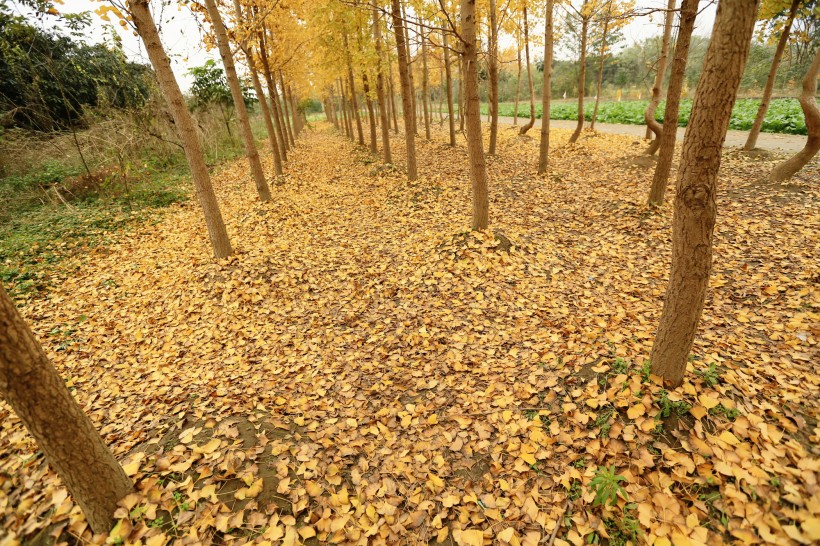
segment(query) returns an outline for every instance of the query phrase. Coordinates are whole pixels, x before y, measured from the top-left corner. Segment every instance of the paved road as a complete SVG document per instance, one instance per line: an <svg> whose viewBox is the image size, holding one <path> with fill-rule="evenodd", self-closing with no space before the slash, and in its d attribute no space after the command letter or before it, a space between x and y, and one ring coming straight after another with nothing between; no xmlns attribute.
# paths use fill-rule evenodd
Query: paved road
<svg viewBox="0 0 820 546"><path fill-rule="evenodd" d="M757 143L757 147L768 151L775 151L793 153L801 150L806 142L806 136L802 135L777 134L773 133L760 133ZM642 125L596 123L596 130L606 133L630 135L641 138L645 136L646 127ZM745 143L748 131L728 130L725 143L725 147L742 147ZM573 130L577 122L566 120L551 120L550 127ZM499 117L499 123L503 125L513 125L513 117ZM686 128L678 128L677 141L682 142ZM540 130L540 119L536 119L535 125L531 132ZM528 118L518 118L519 125L526 123ZM487 120L486 116L482 116L482 121Z"/></svg>

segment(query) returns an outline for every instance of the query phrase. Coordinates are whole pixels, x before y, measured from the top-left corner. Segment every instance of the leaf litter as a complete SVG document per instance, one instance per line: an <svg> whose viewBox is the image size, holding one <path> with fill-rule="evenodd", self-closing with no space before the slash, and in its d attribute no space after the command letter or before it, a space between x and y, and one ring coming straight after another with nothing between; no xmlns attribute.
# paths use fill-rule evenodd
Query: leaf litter
<svg viewBox="0 0 820 546"><path fill-rule="evenodd" d="M82 514L10 409L0 403L0 523L6 534L0 544L69 542L128 544L556 544L813 544L820 539L820 489L818 485L818 269L816 164L785 188L758 184L774 161L728 153L721 170L714 266L706 307L683 387L667 393L645 367L660 312L669 263L671 206L654 211L643 205L652 171L633 165L642 144L622 136L586 134L579 145L563 148L569 133L554 130L551 171L543 179L532 174L538 144L502 130L498 156L489 158L492 233L468 233L469 185L464 148L450 149L440 131L433 142L418 141L422 179L408 184L398 169L386 168L322 123L302 136L272 203L255 201L245 161L222 167L213 177L236 253L229 259L213 261L196 204L174 205L161 220L144 224L105 248L92 249L80 267L55 269L55 285L46 296L25 301L22 310L70 388L136 484L136 492L122 500L111 535L93 537ZM402 140L392 141L398 166L404 163Z"/></svg>

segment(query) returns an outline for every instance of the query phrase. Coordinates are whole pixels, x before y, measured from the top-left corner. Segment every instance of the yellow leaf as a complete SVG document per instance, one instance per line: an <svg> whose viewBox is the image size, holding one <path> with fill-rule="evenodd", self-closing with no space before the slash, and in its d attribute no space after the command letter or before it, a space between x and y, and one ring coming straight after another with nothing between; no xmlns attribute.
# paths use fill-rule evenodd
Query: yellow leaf
<svg viewBox="0 0 820 546"><path fill-rule="evenodd" d="M483 546L484 538L483 532L480 530L472 529L470 530L457 530L453 532L454 539L459 546Z"/></svg>
<svg viewBox="0 0 820 546"><path fill-rule="evenodd" d="M730 445L735 446L739 444L740 442L735 435L728 431L724 431L720 434L719 438L723 441Z"/></svg>
<svg viewBox="0 0 820 546"><path fill-rule="evenodd" d="M646 408L642 403L638 403L627 410L627 415L629 419L635 419L645 414Z"/></svg>
<svg viewBox="0 0 820 546"><path fill-rule="evenodd" d="M221 442L218 438L213 438L206 444L202 446L194 446L193 450L195 453L206 454L211 454L219 448Z"/></svg>
<svg viewBox="0 0 820 546"><path fill-rule="evenodd" d="M803 522L801 525L803 532L807 534L810 539L814 541L820 541L820 518L812 517Z"/></svg>
<svg viewBox="0 0 820 546"><path fill-rule="evenodd" d="M509 543L512 539L514 535L514 528L508 526L507 528L498 533L496 536L501 541Z"/></svg>
<svg viewBox="0 0 820 546"><path fill-rule="evenodd" d="M653 543L653 546L671 546L672 544L668 538L664 537L657 537Z"/></svg>
<svg viewBox="0 0 820 546"><path fill-rule="evenodd" d="M305 540L316 536L316 532L313 527L309 526L305 526L298 530L298 534Z"/></svg>
<svg viewBox="0 0 820 546"><path fill-rule="evenodd" d="M690 410L690 414L691 414L697 419L702 419L706 414L707 416L707 411L705 407L701 406L693 406Z"/></svg>
<svg viewBox="0 0 820 546"><path fill-rule="evenodd" d="M717 406L720 402L715 398L711 397L706 394L701 394L698 398L701 405L708 410L713 408Z"/></svg>

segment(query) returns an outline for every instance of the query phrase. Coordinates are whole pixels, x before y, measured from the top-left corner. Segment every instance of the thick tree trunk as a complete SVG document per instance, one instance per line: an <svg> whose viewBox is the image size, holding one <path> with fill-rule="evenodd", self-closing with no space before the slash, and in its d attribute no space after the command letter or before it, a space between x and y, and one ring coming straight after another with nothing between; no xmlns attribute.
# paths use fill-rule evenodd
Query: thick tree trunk
<svg viewBox="0 0 820 546"><path fill-rule="evenodd" d="M148 0L128 0L128 8L156 74L159 85L173 118L176 132L182 144L191 173L198 200L202 208L213 251L217 258L227 257L233 252L218 204L196 130L196 126L191 116L172 70L169 59L163 48L158 32L150 12Z"/></svg>
<svg viewBox="0 0 820 546"><path fill-rule="evenodd" d="M273 75L268 59L266 41L265 37L266 31L264 23L257 33L262 69L270 97L271 107L277 134L277 139L280 149L280 155L283 163L287 161L287 152L289 148L287 137L279 106L279 100Z"/></svg>
<svg viewBox="0 0 820 546"><path fill-rule="evenodd" d="M820 110L815 98L817 91L817 81L820 74L820 46L815 51L814 59L802 82L802 91L799 99L805 118L807 129L807 142L802 150L790 158L780 163L772 171L769 179L773 182L781 182L789 179L806 165L817 153L820 149Z"/></svg>
<svg viewBox="0 0 820 546"><path fill-rule="evenodd" d="M133 485L87 416L71 394L1 285L0 286L0 394L10 405L45 455L50 466L60 477L83 512L94 533L106 533L111 530L114 513L120 500L133 491ZM137 2L130 2L131 10Z"/></svg>
<svg viewBox="0 0 820 546"><path fill-rule="evenodd" d="M448 43L448 34L442 30L442 38L444 54L446 85L446 92L448 112L449 143L452 147L456 146L455 115L453 102L452 73L450 55L450 51Z"/></svg>
<svg viewBox="0 0 820 546"><path fill-rule="evenodd" d="M412 101L412 91L410 83L408 60L408 51L405 41L404 24L401 13L400 0L391 0L391 13L394 25L397 46L400 82L402 87L401 92L404 117L407 163L407 171L408 179L412 181L417 179L416 151L415 146L414 111Z"/></svg>
<svg viewBox="0 0 820 546"><path fill-rule="evenodd" d="M263 91L254 60L253 53L248 46L247 41L243 41L240 45L244 53L250 72L255 92L258 98L269 139L274 165L274 170L276 175L283 175L283 170L281 158L270 111ZM233 0L234 6L237 19L240 23L244 23L244 18L239 0Z"/></svg>
<svg viewBox="0 0 820 546"><path fill-rule="evenodd" d="M683 151L677 184L673 226L671 271L658 331L651 353L651 370L675 388L681 384L703 308L711 267L713 234L716 216L715 194L722 149L729 121L748 54L757 11L757 2L746 0L720 0L712 33L683 145Z"/></svg>
<svg viewBox="0 0 820 546"><path fill-rule="evenodd" d="M530 115L528 122L521 127L519 131L519 135L524 135L534 126L535 120L535 107L534 82L530 57L530 52L528 26L528 17L526 4L523 9L524 27L524 42L529 91Z"/></svg>
<svg viewBox="0 0 820 546"><path fill-rule="evenodd" d="M488 179L483 147L481 127L478 76L478 56L476 40L476 25L475 0L462 0L461 5L462 39L462 63L464 68L466 101L466 109L465 113L467 134L467 144L472 184L473 210L472 215L472 230L485 230L488 226L489 201L488 196Z"/></svg>
<svg viewBox="0 0 820 546"><path fill-rule="evenodd" d="M580 136L585 121L584 114L585 79L586 59L586 51L588 34L589 16L582 16L581 41L579 65L578 106L578 122L574 131L569 140L570 144L575 143ZM586 6L586 0L583 5Z"/></svg>
<svg viewBox="0 0 820 546"><path fill-rule="evenodd" d="M743 150L751 151L756 147L756 143L762 128L765 117L770 103L777 72L783 53L788 42L791 28L800 4L800 0L792 0L788 18L781 33L769 73L767 79L762 98L754 121Z"/></svg>
<svg viewBox="0 0 820 546"><path fill-rule="evenodd" d="M287 89L284 80L282 70L279 68L279 82L281 90L282 104L282 110L288 139L291 147L295 147L295 136L294 138L295 126L294 113L291 102L288 97Z"/></svg>
<svg viewBox="0 0 820 546"><path fill-rule="evenodd" d="M370 136L369 145L370 143L370 152L376 156L378 153L377 138L376 119L374 113L374 106L370 94L370 89L367 75L363 72L362 77L363 92L364 92L368 117Z"/></svg>
<svg viewBox="0 0 820 546"><path fill-rule="evenodd" d="M430 99L429 84L428 61L428 48L427 41L421 19L420 18L418 28L422 45L422 59L423 67L422 84L423 106L423 110L425 130L425 136L428 141L431 140L431 119L432 115L431 108L429 103Z"/></svg>
<svg viewBox="0 0 820 546"><path fill-rule="evenodd" d="M676 0L668 0L664 29L661 53L657 65L657 70L652 92L652 97L645 113L645 121L648 127L654 134L654 138L646 150L646 154L652 155L656 152L660 145L660 140L663 127L655 118L655 113L662 97L663 80L665 74L671 39L672 28L674 23Z"/></svg>
<svg viewBox="0 0 820 546"><path fill-rule="evenodd" d="M683 0L680 9L680 25L673 59L665 109L663 130L661 134L659 145L659 155L648 200L649 205L662 205L672 164L676 139L681 95L685 74L691 39L698 7L698 0Z"/></svg>
<svg viewBox="0 0 820 546"><path fill-rule="evenodd" d="M347 33L343 32L344 55L347 68L348 84L350 92L350 99L352 114L355 119L359 145L364 146L364 140L362 124L358 105L356 95L355 81L353 72L351 56L348 42Z"/></svg>
<svg viewBox="0 0 820 546"><path fill-rule="evenodd" d="M210 16L217 42L219 51L223 62L225 73L231 92L244 145L252 176L259 196L262 201L271 201L271 194L263 171L250 124L248 114L239 80L236 71L226 31L216 4L214 0L205 0L206 7Z"/></svg>
<svg viewBox="0 0 820 546"><path fill-rule="evenodd" d="M599 68L597 79L596 92L596 99L590 125L590 129L593 130L595 125L599 108L602 84L605 54L606 54L606 41L609 23L609 19L611 10L611 0L607 4L607 8L602 31L602 38L600 51Z"/></svg>
<svg viewBox="0 0 820 546"><path fill-rule="evenodd" d="M551 81L553 54L553 0L546 0L545 21L544 64L542 102L541 130L540 134L539 155L538 174L545 174L549 164L550 117L551 111Z"/></svg>
<svg viewBox="0 0 820 546"><path fill-rule="evenodd" d="M499 81L498 56L498 33L497 10L496 0L490 0L489 11L489 19L490 23L489 36L488 67L489 71L488 108L490 120L490 135L488 155L496 155L498 129L498 99L499 91L498 87Z"/></svg>
<svg viewBox="0 0 820 546"><path fill-rule="evenodd" d="M373 29L377 61L376 72L376 86L379 109L381 136L384 162L388 164L392 163L392 155L390 147L390 143L389 132L390 128L387 107L388 101L385 100L385 86L384 67L382 49L381 27L379 19L379 12L374 2L372 15L373 19Z"/></svg>

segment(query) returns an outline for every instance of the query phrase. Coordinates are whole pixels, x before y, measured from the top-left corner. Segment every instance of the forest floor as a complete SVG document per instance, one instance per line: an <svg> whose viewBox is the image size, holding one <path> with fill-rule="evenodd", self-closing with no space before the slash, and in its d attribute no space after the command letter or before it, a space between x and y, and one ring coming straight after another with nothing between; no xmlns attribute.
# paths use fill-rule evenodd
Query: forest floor
<svg viewBox="0 0 820 546"><path fill-rule="evenodd" d="M514 244L509 249L493 235L469 233L470 194L465 147L449 148L442 132L431 143L418 139L421 180L409 184L398 170L383 165L324 123L304 132L270 203L258 202L244 161L231 162L213 176L236 254L227 260L212 260L198 203L176 204L104 245L56 263L49 290L20 299L21 309L63 377L137 485L137 492L124 498L112 535L92 537L82 515L13 412L0 404L0 544L107 541L111 544L438 544L697 544L746 543L810 544L820 540L818 323L820 319L819 168L816 162L788 184L771 185L763 181L774 160L727 150L720 175L714 265L706 306L684 386L667 393L645 367L659 315L669 266L671 205L653 211L644 205L652 173L635 138L586 132L576 146L566 147L569 131L555 130L550 175L536 177L537 140L501 130L499 156L489 159L492 227ZM398 166L404 163L403 141L392 139Z"/></svg>

